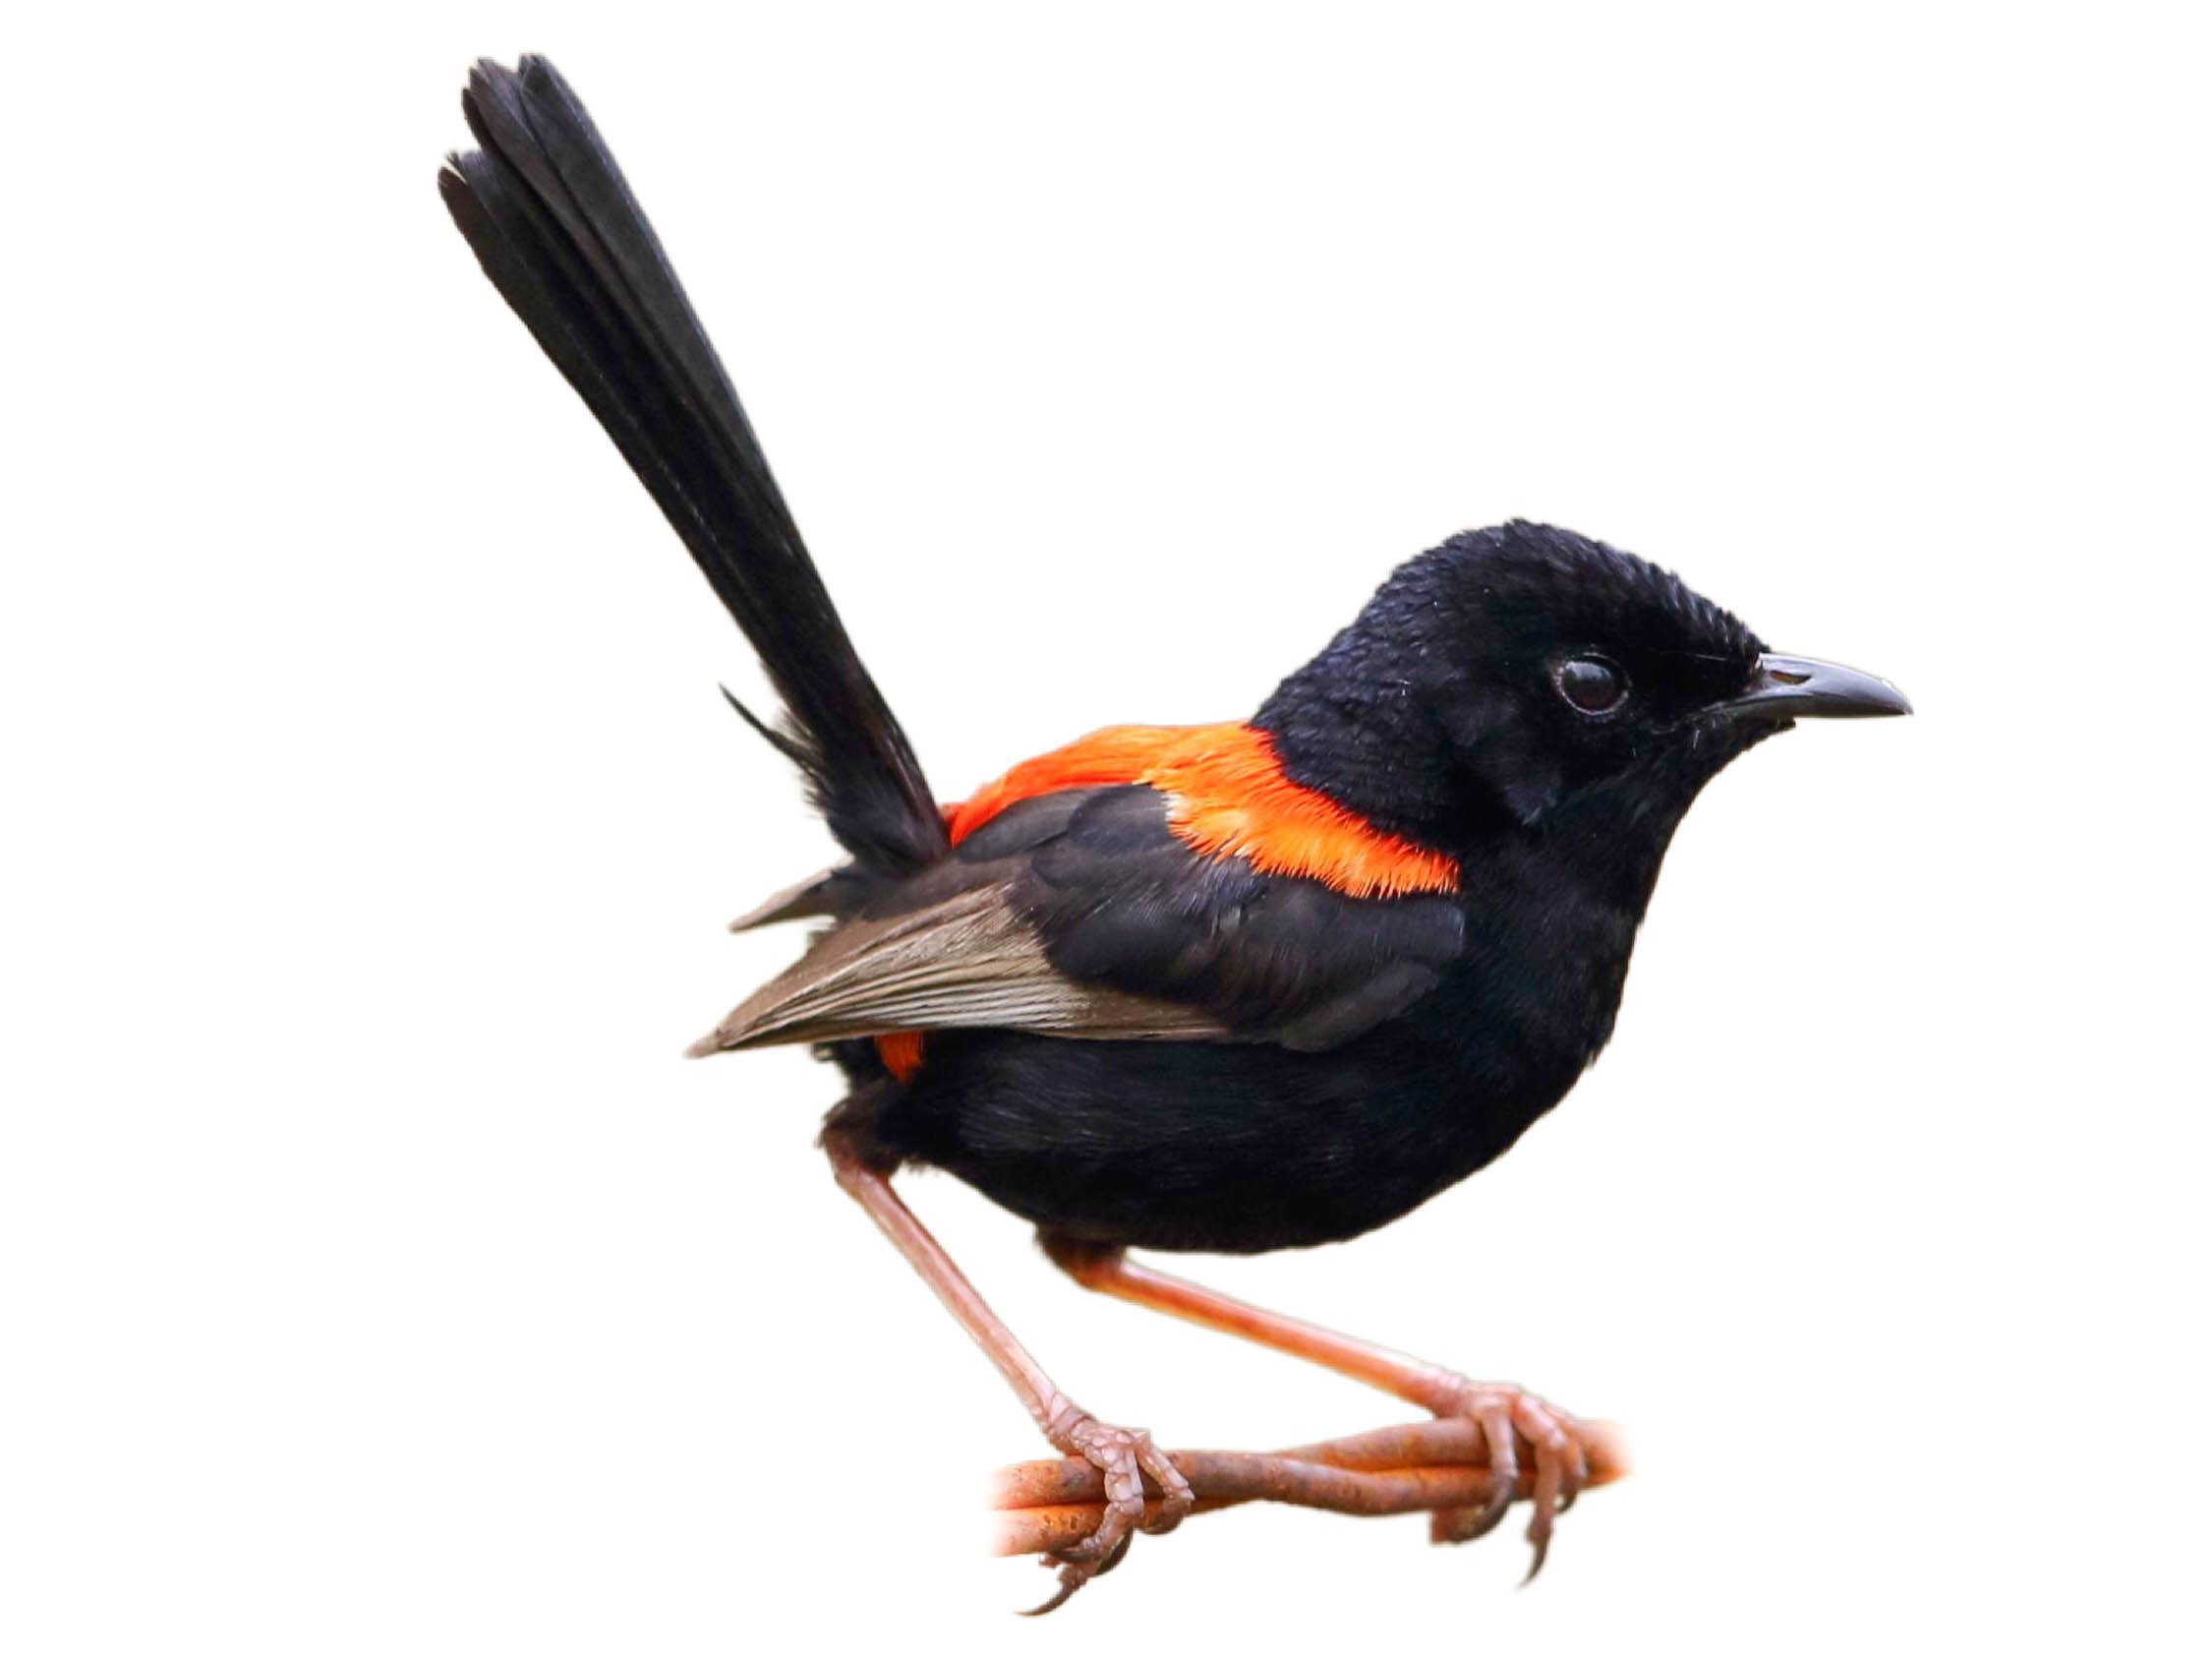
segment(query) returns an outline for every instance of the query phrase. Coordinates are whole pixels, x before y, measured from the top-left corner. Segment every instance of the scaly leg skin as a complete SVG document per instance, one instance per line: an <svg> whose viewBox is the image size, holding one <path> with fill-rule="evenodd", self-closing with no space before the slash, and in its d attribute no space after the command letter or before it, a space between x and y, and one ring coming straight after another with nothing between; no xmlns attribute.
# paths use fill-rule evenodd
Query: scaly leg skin
<svg viewBox="0 0 2212 1659"><path fill-rule="evenodd" d="M1588 1479L1587 1429L1572 1417L1515 1385L1477 1382L1390 1349L1244 1303L1178 1277L1128 1261L1122 1251L1040 1233L1044 1252L1080 1285L1260 1343L1365 1382L1442 1417L1468 1417L1481 1428L1488 1452L1492 1492L1484 1506L1436 1512L1430 1524L1433 1542L1465 1542L1484 1535L1498 1523L1520 1487L1519 1437L1533 1450L1532 1516L1527 1534L1534 1555L1525 1584L1544 1564L1555 1517L1569 1509Z"/></svg>
<svg viewBox="0 0 2212 1659"><path fill-rule="evenodd" d="M1088 1460L1101 1471L1107 1503L1102 1520L1091 1536L1045 1559L1059 1570L1059 1585L1052 1597L1030 1612L1037 1616L1057 1609L1088 1580L1118 1564L1135 1530L1166 1533L1190 1511L1193 1495L1183 1473L1157 1449L1147 1431L1109 1426L1078 1407L1062 1392L984 1301L940 1245L891 1187L887 1173L863 1159L845 1136L833 1129L822 1138L839 1185L860 1205L992 1360L1058 1452ZM1146 1521L1143 1475L1157 1484L1162 1500L1155 1519Z"/></svg>

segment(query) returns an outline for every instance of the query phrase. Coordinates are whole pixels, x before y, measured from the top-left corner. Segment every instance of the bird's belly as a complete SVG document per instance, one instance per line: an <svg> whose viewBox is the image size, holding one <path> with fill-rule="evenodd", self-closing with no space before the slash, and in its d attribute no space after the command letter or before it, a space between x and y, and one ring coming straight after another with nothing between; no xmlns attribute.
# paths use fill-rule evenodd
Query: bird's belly
<svg viewBox="0 0 2212 1659"><path fill-rule="evenodd" d="M1495 1157L1566 1091L1580 1065L1532 1064L1507 1052L1471 1057L1412 1033L1386 1028L1337 1051L1310 1055L1259 1044L1084 1042L986 1032L934 1035L923 1069L873 1126L884 1153L941 1166L1042 1228L1102 1242L1158 1249L1248 1253L1347 1239L1390 1221Z"/></svg>

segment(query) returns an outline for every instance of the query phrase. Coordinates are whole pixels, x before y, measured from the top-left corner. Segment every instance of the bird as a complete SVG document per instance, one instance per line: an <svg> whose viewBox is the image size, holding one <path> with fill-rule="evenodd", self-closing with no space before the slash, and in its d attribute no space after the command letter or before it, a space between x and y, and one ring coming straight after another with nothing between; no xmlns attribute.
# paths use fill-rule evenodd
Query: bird
<svg viewBox="0 0 2212 1659"><path fill-rule="evenodd" d="M1392 1221L1494 1160L1567 1094L1610 1038L1633 946L1670 839L1700 791L1731 761L1803 719L1909 714L1894 684L1835 663L1774 652L1745 623L1654 563L1566 529L1523 520L1453 535L1396 566L1351 622L1239 721L1108 728L1019 763L958 800L941 800L844 625L728 377L635 196L580 99L549 61L476 65L461 100L477 148L445 157L440 196L486 275L605 428L759 657L781 715L730 705L799 774L844 861L783 889L732 925L813 924L796 961L739 1003L691 1052L808 1044L843 1075L819 1137L833 1174L982 1346L1053 1447L1101 1470L1106 1503L1095 1531L1047 1559L1059 1578L1047 1612L1121 1559L1137 1531L1168 1532L1192 1508L1190 1483L1147 1433L1090 1414L1061 1391L904 1203L892 1178L909 1167L945 1170L1032 1226L1047 1256L1082 1286L1248 1337L1477 1425L1489 1456L1488 1500L1431 1517L1438 1541L1465 1541L1494 1528L1528 1473L1533 1575L1589 1470L1589 1425L1524 1388L1486 1382L1225 1296L1127 1253L1259 1253L1348 1241Z"/></svg>

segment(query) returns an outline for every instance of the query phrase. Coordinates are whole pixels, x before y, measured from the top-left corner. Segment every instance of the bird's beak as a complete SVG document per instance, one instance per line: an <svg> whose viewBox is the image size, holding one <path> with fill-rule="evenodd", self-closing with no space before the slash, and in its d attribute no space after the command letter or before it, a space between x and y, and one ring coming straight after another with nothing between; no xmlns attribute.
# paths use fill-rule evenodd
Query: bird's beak
<svg viewBox="0 0 2212 1659"><path fill-rule="evenodd" d="M1740 718L1786 719L1809 717L1847 718L1907 715L1912 712L1908 699L1891 681L1839 665L1813 659L1769 653L1761 655L1745 691L1719 705L1722 710Z"/></svg>

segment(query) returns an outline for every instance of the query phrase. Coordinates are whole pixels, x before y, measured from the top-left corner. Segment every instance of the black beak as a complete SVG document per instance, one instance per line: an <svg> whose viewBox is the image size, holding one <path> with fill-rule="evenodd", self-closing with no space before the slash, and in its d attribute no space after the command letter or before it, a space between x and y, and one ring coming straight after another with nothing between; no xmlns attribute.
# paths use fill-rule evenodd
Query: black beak
<svg viewBox="0 0 2212 1659"><path fill-rule="evenodd" d="M1907 715L1913 711L1906 697L1890 681L1832 662L1768 653L1760 657L1745 691L1720 705L1722 710L1743 718L1786 719L1807 717L1849 718Z"/></svg>

